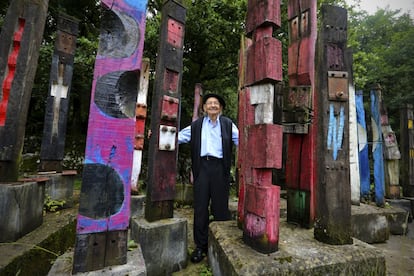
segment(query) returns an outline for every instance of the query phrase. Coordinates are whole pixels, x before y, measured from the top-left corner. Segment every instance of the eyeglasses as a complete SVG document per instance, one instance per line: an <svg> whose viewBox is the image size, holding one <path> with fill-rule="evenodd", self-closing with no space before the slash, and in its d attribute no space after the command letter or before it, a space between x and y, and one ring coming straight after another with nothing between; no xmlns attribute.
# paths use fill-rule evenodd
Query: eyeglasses
<svg viewBox="0 0 414 276"><path fill-rule="evenodd" d="M208 101L204 104L208 106L215 105L220 105L219 101Z"/></svg>

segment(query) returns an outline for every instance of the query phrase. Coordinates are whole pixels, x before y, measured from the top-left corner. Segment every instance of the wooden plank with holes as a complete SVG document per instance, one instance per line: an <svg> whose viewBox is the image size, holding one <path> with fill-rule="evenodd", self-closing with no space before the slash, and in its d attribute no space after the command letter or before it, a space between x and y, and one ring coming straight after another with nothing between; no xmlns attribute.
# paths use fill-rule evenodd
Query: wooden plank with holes
<svg viewBox="0 0 414 276"><path fill-rule="evenodd" d="M314 236L317 240L325 243L338 245L347 244L352 244L351 217L351 191L349 175L349 106L347 94L349 90L348 81L352 66L351 52L346 49L347 10L339 7L323 5L321 9L321 25L318 35L316 72L318 97L316 103L320 111L317 117L319 137L317 144L318 157L317 161L318 175L317 179L316 212ZM331 55L330 47L336 48L336 55Z"/></svg>
<svg viewBox="0 0 414 276"><path fill-rule="evenodd" d="M316 1L290 0L288 4L289 39L288 54L288 66L289 86L284 95L283 119L284 131L287 135L286 180L286 186L288 194L287 207L287 221L297 223L303 227L309 228L313 226L315 215L315 200L317 172L316 142L319 138L317 117L319 108L316 102L318 91L315 86L315 71L314 67L317 32L317 10Z"/></svg>
<svg viewBox="0 0 414 276"><path fill-rule="evenodd" d="M156 75L152 99L151 120L151 136L149 141L148 160L148 176L145 213L145 218L150 222L162 219L173 217L173 203L175 196L176 170L177 154L177 132L179 124L178 120L181 95L181 88L183 64L183 50L185 30L186 8L176 1L169 0L164 2L162 9L162 13L159 48L156 65Z"/></svg>

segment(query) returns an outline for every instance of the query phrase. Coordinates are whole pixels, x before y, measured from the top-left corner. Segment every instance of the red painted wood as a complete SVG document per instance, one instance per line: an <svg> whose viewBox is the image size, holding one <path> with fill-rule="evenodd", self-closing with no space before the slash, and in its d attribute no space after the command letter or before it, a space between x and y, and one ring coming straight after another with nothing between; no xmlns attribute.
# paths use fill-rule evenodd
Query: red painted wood
<svg viewBox="0 0 414 276"><path fill-rule="evenodd" d="M282 156L283 134L283 127L279 125L269 124L262 124L258 125L251 125L248 131L249 158L252 168L282 168Z"/></svg>
<svg viewBox="0 0 414 276"><path fill-rule="evenodd" d="M179 100L176 98L165 95L163 97L161 109L161 117L163 120L170 121L176 121L178 116Z"/></svg>
<svg viewBox="0 0 414 276"><path fill-rule="evenodd" d="M164 76L164 80L163 85L164 83L164 90L173 93L177 93L178 89L179 73L168 69L165 69Z"/></svg>
<svg viewBox="0 0 414 276"><path fill-rule="evenodd" d="M318 112L318 108L315 104L317 96L314 83L315 73L314 65L316 40L317 36L316 1L310 0L289 0L288 5L288 19L290 23L290 30L291 43L288 50L288 63L289 85L291 87L305 85L311 87L312 93L312 106L313 116L316 117ZM298 191L309 191L310 201L309 199L310 206L306 206L309 210L309 219L302 224L312 226L315 216L315 198L317 174L316 142L318 138L317 127L317 121L314 119L308 127L308 134L289 134L287 140L288 146L286 162L286 187L291 190ZM292 24L295 19L297 24ZM305 27L301 27L305 23Z"/></svg>
<svg viewBox="0 0 414 276"><path fill-rule="evenodd" d="M281 25L280 0L265 0L267 1L259 0L249 0L248 3L248 11L249 13L246 22L246 31L248 36L260 27L264 25L272 25L276 27L280 27Z"/></svg>
<svg viewBox="0 0 414 276"><path fill-rule="evenodd" d="M246 73L246 85L252 85L261 82L265 81L269 81L273 82L282 80L282 62L281 58L282 54L282 46L280 41L275 38L271 37L263 37L263 38L255 42L251 45L247 51L247 64L250 64L249 69Z"/></svg>
<svg viewBox="0 0 414 276"><path fill-rule="evenodd" d="M243 237L245 241L250 244L260 240L266 240L266 242L256 245L256 249L264 253L273 252L278 249L279 233L280 208L279 204L280 192L280 187L272 185L268 186L246 185L246 193L250 196L246 198L245 208L244 233Z"/></svg>
<svg viewBox="0 0 414 276"><path fill-rule="evenodd" d="M184 36L184 25L179 22L178 21L171 18L168 21L168 25L167 30L168 28L167 42L175 47L180 48L183 46Z"/></svg>
<svg viewBox="0 0 414 276"><path fill-rule="evenodd" d="M18 23L17 29L14 34L13 39L13 47L11 52L8 58L8 65L7 76L6 76L2 86L3 87L2 92L2 98L0 104L0 126L5 126L7 110L12 83L14 79L16 69L17 59L19 55L20 47L20 43L22 38L23 30L24 32L25 21L23 18L19 18Z"/></svg>

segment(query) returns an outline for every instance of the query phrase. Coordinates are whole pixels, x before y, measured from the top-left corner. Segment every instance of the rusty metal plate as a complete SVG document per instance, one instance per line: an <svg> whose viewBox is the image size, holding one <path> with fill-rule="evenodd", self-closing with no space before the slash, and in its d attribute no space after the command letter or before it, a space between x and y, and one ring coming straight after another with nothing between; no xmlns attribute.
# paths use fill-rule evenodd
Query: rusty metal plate
<svg viewBox="0 0 414 276"><path fill-rule="evenodd" d="M328 90L329 100L332 101L347 101L349 97L348 78L348 72L344 71L328 71Z"/></svg>
<svg viewBox="0 0 414 276"><path fill-rule="evenodd" d="M176 138L176 127L168 126L164 125L160 125L159 140L159 150L169 151L173 151L175 150Z"/></svg>
<svg viewBox="0 0 414 276"><path fill-rule="evenodd" d="M69 34L61 31L58 31L57 39L56 44L56 49L61 52L66 53L64 54L74 55L75 50L76 46L76 38L78 38L74 35Z"/></svg>

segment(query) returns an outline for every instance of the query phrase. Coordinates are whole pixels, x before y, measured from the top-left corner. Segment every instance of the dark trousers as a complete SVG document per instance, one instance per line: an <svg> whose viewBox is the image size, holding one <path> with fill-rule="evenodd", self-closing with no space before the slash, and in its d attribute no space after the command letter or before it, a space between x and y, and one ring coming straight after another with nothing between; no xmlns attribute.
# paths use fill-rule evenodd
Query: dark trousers
<svg viewBox="0 0 414 276"><path fill-rule="evenodd" d="M210 210L214 220L219 221L230 220L230 213L228 208L229 188L229 180L225 175L223 163L222 159L210 160L206 160L202 159L199 174L195 180L193 189L194 191L194 225L193 227L194 241L197 247L207 251L208 241L209 209L209 204L211 199L211 205Z"/></svg>

